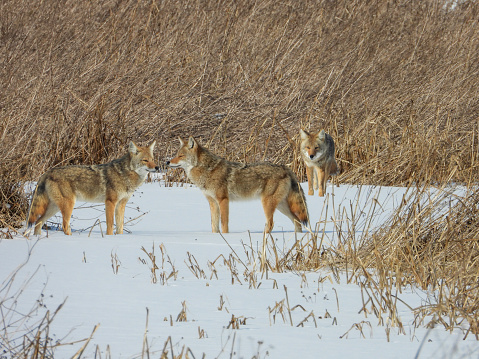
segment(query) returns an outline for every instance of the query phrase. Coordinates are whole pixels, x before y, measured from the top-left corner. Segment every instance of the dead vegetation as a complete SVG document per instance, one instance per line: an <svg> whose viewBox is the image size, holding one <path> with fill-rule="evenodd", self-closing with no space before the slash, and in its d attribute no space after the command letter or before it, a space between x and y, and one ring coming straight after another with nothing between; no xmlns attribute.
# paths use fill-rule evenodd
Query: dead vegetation
<svg viewBox="0 0 479 359"><path fill-rule="evenodd" d="M449 180L470 184L477 181L478 123L478 3L471 1L460 2L433 0L417 2L378 1L323 1L249 2L185 1L141 2L129 0L92 2L58 1L11 1L0 4L0 156L2 160L0 175L0 218L2 226L19 226L28 206L21 182L37 179L48 167L65 164L105 162L123 153L130 138L141 143L156 138L160 164L172 156L177 147L176 136L195 135L219 154L234 160L249 161L264 159L289 164L304 179L303 166L298 158L296 143L299 128L326 129L335 139L341 170L340 182L397 185L429 181L442 182ZM455 175L449 179L449 173L455 168Z"/></svg>
<svg viewBox="0 0 479 359"><path fill-rule="evenodd" d="M78 347L72 350L72 358L77 359L81 358L84 351L100 324L95 325L89 338L73 341L68 340L67 336L58 338L57 333L51 332L51 325L66 302L67 298L52 311L47 307L44 291L40 293L37 300L27 307L21 305L26 288L37 274L40 267L36 269L31 276L20 285L16 279L18 273L28 261L27 260L0 283L0 307L2 326L0 333L0 357L9 358L54 358L56 350L62 346ZM28 258L36 244L28 251Z"/></svg>
<svg viewBox="0 0 479 359"><path fill-rule="evenodd" d="M348 282L360 285L364 305L361 310L367 318L372 315L378 319L378 323L388 328L395 327L400 332L404 331L397 307L401 292L406 288L420 288L427 293L427 299L423 305L415 308L409 307L415 316L414 325L430 327L441 325L447 330L462 330L465 338L472 334L479 340L479 318L477 314L479 303L478 269L479 265L479 231L476 223L479 212L477 190L469 190L464 187L440 187L427 186L409 188L393 214L379 228L371 224L380 212L380 205L375 195L371 194L366 203L359 209L356 202L348 208L330 208L330 216L335 226L334 239L325 241L323 229L306 234L290 248L281 249L271 241L265 241L267 256L265 267L272 271L285 270L301 272L323 268L331 272L336 281L340 282L340 273L345 273ZM325 223L326 215L318 223ZM270 253L280 253L279 257Z"/></svg>
<svg viewBox="0 0 479 359"><path fill-rule="evenodd" d="M403 201L388 226L374 233L359 249L356 258L352 258L350 265L364 271L368 268L374 268L379 277L375 279L377 288L389 293L390 299L394 299L394 293L400 292L402 287L415 285L428 290L432 293L426 305L414 309L417 323L432 326L439 324L451 331L456 328L464 328L466 337L470 334L479 339L479 318L477 312L479 305L478 269L479 265L479 231L476 223L479 212L477 191L458 194L452 194L447 191L429 193L429 190L414 191L407 201ZM369 282L374 280L368 277Z"/></svg>
<svg viewBox="0 0 479 359"><path fill-rule="evenodd" d="M260 1L156 1L108 0L96 2L4 0L0 5L0 225L8 237L23 221L29 204L24 189L25 181L35 181L47 168L57 165L104 162L123 154L129 139L144 143L156 138L159 164L170 158L177 148L176 137L193 134L220 155L239 161L267 160L289 164L303 181L305 172L297 151L299 128L324 129L336 140L336 153L341 169L339 183L411 186L408 194L386 228L357 234L352 210L337 218L338 245L325 248L321 226L284 254L265 236L264 252L255 254L261 271L304 270L329 267L335 277L341 269L364 289L364 307L379 316L387 312L393 326L401 327L400 321L394 322L396 293L409 284L431 289L435 295L428 306L414 308L418 325L426 320L452 328L462 326L468 334L478 335L478 190L470 190L451 201L448 191L432 196L429 187L455 183L471 188L478 183L479 114L479 3L472 1L429 0L417 2L399 1ZM245 266L233 256L222 259L230 270L233 284ZM151 263L152 281L158 281L155 255L143 249ZM245 271L245 280L254 288L259 287L254 271ZM191 255L189 269L200 277L206 276ZM362 336L368 336L368 320L349 330L359 330ZM177 273L173 267L158 278L164 283ZM168 183L185 180L180 173L168 173ZM325 209L324 220L329 220L332 212Z"/></svg>

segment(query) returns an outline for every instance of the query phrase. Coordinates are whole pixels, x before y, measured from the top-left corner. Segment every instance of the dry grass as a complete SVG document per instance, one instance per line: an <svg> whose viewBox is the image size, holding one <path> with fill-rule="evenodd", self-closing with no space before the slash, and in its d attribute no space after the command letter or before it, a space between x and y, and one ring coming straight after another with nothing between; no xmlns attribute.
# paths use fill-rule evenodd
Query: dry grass
<svg viewBox="0 0 479 359"><path fill-rule="evenodd" d="M418 186L404 202L386 229L356 235L354 218L341 218L352 226L339 228L340 242L325 252L321 233L317 231L282 256L265 237L271 260L263 252L261 270L309 269L327 265L336 277L339 270L346 270L350 280L362 283L366 304L379 314L385 312L395 319L395 293L409 283L436 290L438 297L429 306L417 309L418 323L428 315L449 329L460 324L478 336L477 299L478 191L471 191L445 211L442 196L423 203L429 185L460 183L470 187L478 183L479 119L479 40L478 31L479 3L472 1L457 2L445 0L405 1L265 1L257 2L179 1L143 2L129 0L88 2L5 0L0 5L0 225L7 229L7 234L22 225L28 205L23 183L37 179L48 167L67 164L104 162L123 154L130 139L144 143L156 138L159 164L170 158L177 148L176 137L193 134L220 155L237 161L267 160L289 164L303 181L305 172L297 151L299 128L325 129L336 141L341 183ZM232 282L240 281L237 267L247 267L233 255L222 259L231 271ZM168 183L185 180L182 174L169 174ZM259 287L255 276L245 272L251 287ZM367 321L353 328L367 335ZM152 277L157 269L153 256ZM191 269L198 269L192 256Z"/></svg>
<svg viewBox="0 0 479 359"><path fill-rule="evenodd" d="M34 301L30 307L21 308L19 304L23 301L23 297L26 289L37 273L39 268L20 286L16 280L17 275L27 262L36 243L29 250L27 260L0 283L0 307L2 327L0 334L1 352L0 356L7 358L54 358L57 348L64 346L80 347L72 357L76 359L80 358L84 350L89 343L100 324L96 324L89 338L84 339L72 342L67 340L66 336L61 338L50 331L53 322L65 303L66 299L52 311L48 309L45 303L45 296L43 292L39 294L38 299Z"/></svg>
<svg viewBox="0 0 479 359"><path fill-rule="evenodd" d="M303 180L303 167L298 158L296 144L299 127L324 128L335 138L342 171L341 182L398 185L429 180L444 182L453 168L457 168L453 181L466 183L477 182L478 122L478 99L479 41L476 24L479 4L467 1L451 10L448 1L397 2L327 1L246 2L186 1L140 2L129 0L78 3L67 1L3 1L0 7L0 156L2 160L0 175L0 218L2 226L19 226L28 206L20 182L37 179L48 167L65 164L105 162L123 153L129 140L145 142L156 138L160 164L170 157L177 148L176 136L194 134L218 153L231 159L249 161L263 159L290 164Z"/></svg>
<svg viewBox="0 0 479 359"><path fill-rule="evenodd" d="M479 191L468 192L454 198L451 205L451 195L447 191L431 194L425 190L415 192L408 201L404 201L393 217L390 225L374 233L358 250L357 256L351 263L352 267L361 268L362 272L369 268L374 268L379 275L375 280L379 289L392 293L400 291L403 286L415 285L434 293L428 304L415 309L417 325L424 324L430 326L441 324L448 330L465 327L465 338L471 333L479 340L479 318L477 312L479 305L479 288L478 284L479 274L479 230L477 226Z"/></svg>
<svg viewBox="0 0 479 359"><path fill-rule="evenodd" d="M159 283L163 285L166 285L169 279L173 278L173 281L177 279L178 272L175 267L170 257L166 252L167 251L163 243L159 247L162 255L161 260L160 268L156 262L155 247L154 243L153 243L151 252L148 252L143 246L141 249L147 256L148 260L141 257L138 258L141 263L147 265L149 268L151 276L151 283ZM172 270L168 273L165 267L165 258ZM156 272L162 270L159 274Z"/></svg>
<svg viewBox="0 0 479 359"><path fill-rule="evenodd" d="M304 235L289 249L278 248L274 241L265 241L267 256L265 268L274 271L307 271L322 268L330 270L336 281L340 282L340 273L345 273L348 283L354 283L360 286L363 299L362 311L367 319L369 313L377 317L379 324L398 328L398 332L404 332L403 324L399 318L397 306L402 290L408 287L423 289L427 294L427 301L423 305L411 309L415 314L415 327L442 325L447 330L463 329L464 337L473 334L479 341L479 318L477 313L479 306L479 230L477 225L479 190L469 190L465 187L410 187L393 215L378 228L373 225L375 217L382 213L382 209L375 196L371 195L363 207L358 207L357 203L351 203L350 208L331 208L329 214L325 210L316 231ZM334 240L323 241L324 233L321 223L331 218L335 226ZM388 319L388 323L384 323L384 316Z"/></svg>

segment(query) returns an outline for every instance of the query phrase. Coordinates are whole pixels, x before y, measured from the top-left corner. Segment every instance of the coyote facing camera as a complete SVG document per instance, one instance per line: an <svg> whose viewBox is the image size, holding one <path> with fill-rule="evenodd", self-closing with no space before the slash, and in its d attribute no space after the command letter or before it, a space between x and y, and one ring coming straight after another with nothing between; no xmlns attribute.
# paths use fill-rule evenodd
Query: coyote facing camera
<svg viewBox="0 0 479 359"><path fill-rule="evenodd" d="M105 164L87 166L83 165L76 165L53 168L44 173L37 184L28 214L27 222L28 228L35 223L34 235L41 234L41 228L44 223L57 212L61 212L63 219L63 230L65 234L71 235L70 220L76 200L91 202L105 202L107 235L113 235L113 220L116 219L116 234L122 234L123 230L125 206L135 190L145 181L148 172L157 172L159 168L155 163L153 157L153 149L156 142L147 147L140 147L130 142L128 152L122 157Z"/></svg>
<svg viewBox="0 0 479 359"><path fill-rule="evenodd" d="M245 164L228 161L214 154L199 144L192 136L187 142L180 138L180 147L176 156L166 163L171 167L176 168L180 167L184 169L188 177L204 194L210 205L212 232L219 232L219 222L221 218L221 229L223 233L228 233L229 209L229 201L260 198L262 203L266 219L266 232L271 232L273 225L273 215L276 208L293 221L296 231L301 232L301 224L306 225L308 221L308 212L303 191L294 173L285 166L264 162Z"/></svg>
<svg viewBox="0 0 479 359"><path fill-rule="evenodd" d="M335 145L332 137L323 130L317 133L310 133L302 129L300 130L301 142L301 155L305 163L306 167L308 183L308 195L314 195L314 189L318 190L318 196L324 196L326 192L326 184L330 175L336 175L338 172L338 167L335 158Z"/></svg>

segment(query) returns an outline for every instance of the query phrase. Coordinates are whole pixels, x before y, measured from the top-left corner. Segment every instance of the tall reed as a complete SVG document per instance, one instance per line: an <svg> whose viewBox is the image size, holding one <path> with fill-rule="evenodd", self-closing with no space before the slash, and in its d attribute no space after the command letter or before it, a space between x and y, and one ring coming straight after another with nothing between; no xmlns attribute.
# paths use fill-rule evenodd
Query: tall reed
<svg viewBox="0 0 479 359"><path fill-rule="evenodd" d="M230 159L243 161L266 160L290 164L304 181L304 170L296 148L299 128L324 129L334 137L342 173L339 178L340 182L398 185L428 181L444 182L455 168L454 181L468 184L477 181L477 157L479 145L478 99L479 41L477 26L478 5L475 1L455 2L444 0L398 3L394 1L274 1L250 2L184 1L140 2L131 0L90 2L6 0L0 4L0 157L0 225L19 226L27 207L22 182L36 180L48 167L67 164L104 162L120 156L131 139L144 143L156 138L160 164L171 157L177 146L176 137L194 134L220 154Z"/></svg>

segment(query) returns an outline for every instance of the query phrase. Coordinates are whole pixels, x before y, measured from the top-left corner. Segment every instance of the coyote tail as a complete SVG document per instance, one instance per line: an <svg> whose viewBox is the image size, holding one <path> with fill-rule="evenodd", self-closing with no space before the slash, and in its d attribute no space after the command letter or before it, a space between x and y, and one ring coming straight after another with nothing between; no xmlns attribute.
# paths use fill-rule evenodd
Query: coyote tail
<svg viewBox="0 0 479 359"><path fill-rule="evenodd" d="M305 198L303 190L300 185L294 174L291 178L291 189L288 195L287 200L288 205L291 211L304 226L307 226L309 221L309 216Z"/></svg>
<svg viewBox="0 0 479 359"><path fill-rule="evenodd" d="M45 187L45 180L43 176L38 183L33 194L32 200L27 214L27 228L29 228L45 213L49 203L49 199Z"/></svg>

